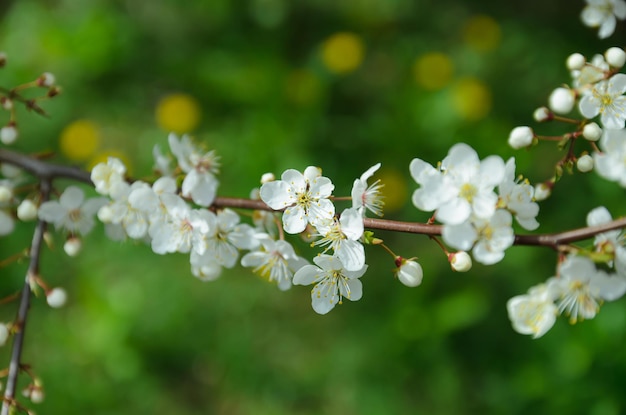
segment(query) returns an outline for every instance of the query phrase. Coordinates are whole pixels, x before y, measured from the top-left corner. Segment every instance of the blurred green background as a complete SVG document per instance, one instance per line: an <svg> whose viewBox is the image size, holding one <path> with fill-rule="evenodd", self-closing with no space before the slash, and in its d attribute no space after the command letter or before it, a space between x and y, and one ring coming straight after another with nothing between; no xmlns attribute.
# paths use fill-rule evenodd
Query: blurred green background
<svg viewBox="0 0 626 415"><path fill-rule="evenodd" d="M468 142L483 156L517 157L518 170L534 182L547 179L559 152L547 143L530 152L510 150L505 139L516 125L535 125L531 115L555 87L570 80L563 61L573 51L590 56L623 42L624 28L604 42L578 21L584 1L525 2L430 0L190 0L183 2L171 0L19 0L0 4L0 49L8 53L8 66L0 72L3 87L30 81L46 70L55 74L64 94L44 104L49 119L19 112L21 139L14 147L26 151L56 150L58 161L86 167L110 153L124 157L136 177L150 176L153 144L166 148L168 130L190 133L222 156L221 195L246 197L264 172L318 165L336 185L336 195L348 195L354 178L380 160L390 219L425 221L429 215L412 208L409 197L414 188L407 169L414 156L436 163L456 141ZM379 233L400 256L419 256L425 275L422 286L410 290L393 279L391 258L381 250L367 248L369 270L364 277L364 299L337 307L324 317L311 311L309 287L296 287L285 293L243 269L226 270L218 281L204 284L190 274L187 255L155 256L144 244L109 242L100 228L86 238L84 251L75 259L62 254L63 235L56 235L56 249L44 252L43 277L53 286L64 286L71 295L67 307L52 311L41 298L35 301L29 318L24 359L44 381L46 400L33 408L40 414L513 414L617 414L626 412L626 351L626 301L605 304L597 318L571 327L563 317L545 337L537 341L513 332L506 314L505 301L554 274L555 254L538 248L511 248L503 262L489 267L477 265L467 274L453 274L439 249L424 236ZM544 233L583 226L587 212L598 205L609 206L615 216L623 214L623 191L591 174L566 177L538 216ZM3 258L28 245L33 227L24 223L14 236L0 240ZM26 265L21 263L2 269L2 295L19 290ZM3 305L0 318L10 322L17 307ZM10 346L3 347L0 358L8 363Z"/></svg>

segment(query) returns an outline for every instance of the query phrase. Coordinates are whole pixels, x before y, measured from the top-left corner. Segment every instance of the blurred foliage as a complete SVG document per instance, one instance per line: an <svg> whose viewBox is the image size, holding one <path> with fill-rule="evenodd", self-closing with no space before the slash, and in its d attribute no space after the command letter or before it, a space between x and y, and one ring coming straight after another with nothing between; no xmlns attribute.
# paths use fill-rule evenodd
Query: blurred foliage
<svg viewBox="0 0 626 415"><path fill-rule="evenodd" d="M589 56L613 45L579 23L583 1L521 2L434 0L235 0L91 0L20 0L1 4L0 48L8 53L9 65L0 72L3 86L34 80L43 70L53 72L64 89L61 97L45 105L49 119L20 113L21 140L15 146L24 151L58 150L58 160L87 167L111 153L125 157L137 178L150 175L153 145L166 149L167 131L190 132L222 156L221 195L246 197L264 172L319 165L336 185L336 194L348 195L353 179L380 160L390 219L425 221L429 217L409 205L413 185L407 170L411 158L440 161L454 142L468 142L484 157L491 154L517 157L518 170L534 181L547 179L559 152L546 143L530 152L513 152L505 142L511 128L532 123L532 110L545 103L551 89L569 80L563 60L575 50ZM505 312L505 301L554 273L555 253L535 248L512 248L502 263L487 268L477 264L469 274L452 274L442 253L425 236L378 234L403 257L418 256L425 270L424 285L410 290L393 279L390 257L369 247L363 300L338 307L325 317L310 310L309 288L295 287L285 294L243 269L226 270L218 281L204 284L191 276L185 255L157 257L143 244L108 242L100 230L89 236L79 258L71 259L62 254L63 235L56 235L56 248L44 254L43 276L51 285L67 287L71 301L63 310L49 310L42 300L35 301L27 329L25 359L43 379L47 400L35 408L37 413L94 414L394 414L553 413L610 415L626 412L622 383L626 378L626 301L606 304L596 319L570 327L563 318L543 339L534 341L512 331ZM541 231L548 232L583 226L587 211L604 204L617 215L623 214L623 191L588 174L564 178L540 212ZM31 227L23 225L17 234L0 241L2 256L17 252L29 243ZM3 295L19 290L26 265L22 262L3 269ZM6 304L0 312L4 321L12 320L15 307ZM623 39L624 29L620 26L612 39ZM9 347L3 347L1 358L8 363Z"/></svg>

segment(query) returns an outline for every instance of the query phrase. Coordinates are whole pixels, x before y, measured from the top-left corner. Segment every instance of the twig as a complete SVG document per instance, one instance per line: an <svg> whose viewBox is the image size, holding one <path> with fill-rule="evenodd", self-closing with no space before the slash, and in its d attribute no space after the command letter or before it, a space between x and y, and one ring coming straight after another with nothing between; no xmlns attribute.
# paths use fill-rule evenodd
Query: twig
<svg viewBox="0 0 626 415"><path fill-rule="evenodd" d="M21 356L23 348L26 322L30 306L31 290L30 282L33 275L37 275L39 271L40 255L42 246L43 238L47 223L43 220L39 220L35 229L31 246L29 266L26 275L17 316L15 323L16 332L14 338L9 369L2 407L0 415L9 415L10 409L15 403L15 393L17 385L17 380L21 364ZM42 201L48 201L52 187L50 179L45 179L40 181L40 188Z"/></svg>

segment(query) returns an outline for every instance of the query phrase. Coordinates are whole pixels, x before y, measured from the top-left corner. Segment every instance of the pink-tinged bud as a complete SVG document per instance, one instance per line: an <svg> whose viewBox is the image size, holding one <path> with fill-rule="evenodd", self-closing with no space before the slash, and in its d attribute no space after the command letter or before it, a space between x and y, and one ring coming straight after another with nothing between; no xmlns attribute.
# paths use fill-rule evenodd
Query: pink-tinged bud
<svg viewBox="0 0 626 415"><path fill-rule="evenodd" d="M472 261L470 256L467 252L463 251L458 251L458 252L450 254L448 259L450 263L453 270L459 272L466 272L471 269L472 265Z"/></svg>

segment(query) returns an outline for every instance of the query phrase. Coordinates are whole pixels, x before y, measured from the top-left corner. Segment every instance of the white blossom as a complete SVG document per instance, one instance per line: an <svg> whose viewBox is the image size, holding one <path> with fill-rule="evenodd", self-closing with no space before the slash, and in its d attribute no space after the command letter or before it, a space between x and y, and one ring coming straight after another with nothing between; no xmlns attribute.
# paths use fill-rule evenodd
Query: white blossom
<svg viewBox="0 0 626 415"><path fill-rule="evenodd" d="M282 218L285 231L291 234L296 234L304 231L308 223L314 226L319 222L332 219L335 213L334 205L328 198L334 189L334 185L328 178L321 176L321 172L317 167L310 166L305 169L304 174L292 169L288 169L281 175L281 179L263 184L260 190L260 197L267 205L276 210L285 209Z"/></svg>
<svg viewBox="0 0 626 415"><path fill-rule="evenodd" d="M54 224L57 229L65 229L71 233L85 235L94 227L94 217L97 211L108 202L103 198L92 198L85 200L84 193L80 188L73 186L68 186L57 201L45 201L40 207L38 213L39 218L50 223Z"/></svg>
<svg viewBox="0 0 626 415"><path fill-rule="evenodd" d="M600 114L603 126L608 129L623 129L625 124L626 114L626 97L623 95L626 90L626 74L616 74L606 81L600 81L593 85L590 90L583 95L579 103L579 109L582 115L590 119Z"/></svg>
<svg viewBox="0 0 626 415"><path fill-rule="evenodd" d="M381 189L384 185L378 180L368 186L367 181L380 167L382 163L377 163L361 175L362 176L354 181L351 193L352 201L352 207L357 209L364 217L367 209L378 216L383 216L383 211L384 201L382 200Z"/></svg>
<svg viewBox="0 0 626 415"><path fill-rule="evenodd" d="M533 201L534 191L534 187L526 180L519 181L515 176L515 159L510 157L505 166L505 177L498 187L499 195L499 200L498 207L505 208L515 215L517 222L525 229L530 230L534 230L538 228L539 224L536 219L539 212L539 205Z"/></svg>
<svg viewBox="0 0 626 415"><path fill-rule="evenodd" d="M513 297L507 303L507 311L513 327L518 333L531 335L534 338L538 338L544 335L555 323L558 310L554 302L547 284L541 284L531 288L527 294Z"/></svg>
<svg viewBox="0 0 626 415"><path fill-rule="evenodd" d="M91 175L91 179L95 186L97 192L104 195L109 195L114 187L120 183L124 182L124 176L126 173L126 168L122 162L118 159L113 157L109 157L106 163L98 163L92 170Z"/></svg>
<svg viewBox="0 0 626 415"><path fill-rule="evenodd" d="M626 130L623 129L617 130L606 129L599 142L599 147L602 151L601 153L595 152L593 154L595 170L602 177L608 180L617 182L621 187L626 187Z"/></svg>
<svg viewBox="0 0 626 415"><path fill-rule="evenodd" d="M581 20L586 26L594 28L599 27L598 36L601 38L607 38L614 32L616 25L616 19L624 20L626 17L626 3L622 0L586 0L587 5L583 10L581 14Z"/></svg>
<svg viewBox="0 0 626 415"><path fill-rule="evenodd" d="M293 278L293 284L298 285L306 285L315 284L311 292L312 304L313 310L320 314L325 314L334 308L336 304L342 304L343 298L353 301L359 300L362 296L362 284L359 278L364 274L367 269L367 265L364 265L362 269L355 271L349 271L345 269L340 259L334 256L322 254L313 258L314 265L305 265L296 272Z"/></svg>
<svg viewBox="0 0 626 415"><path fill-rule="evenodd" d="M499 156L490 156L480 161L476 152L468 144L460 143L452 147L438 169L419 159L412 160L410 167L411 174L415 181L422 186L413 193L413 203L418 209L426 211L436 210L435 217L444 224L455 225L463 223L472 215L482 219L488 219L494 214L498 198L494 191L494 187L502 181L505 171L504 161Z"/></svg>
<svg viewBox="0 0 626 415"><path fill-rule="evenodd" d="M343 211L339 219L334 218L317 224L317 230L324 237L313 244L326 247L326 250L332 249L334 253L342 262L346 270L353 271L361 270L365 263L365 258L364 247L359 241L364 232L363 218L357 209L353 208L348 208Z"/></svg>

